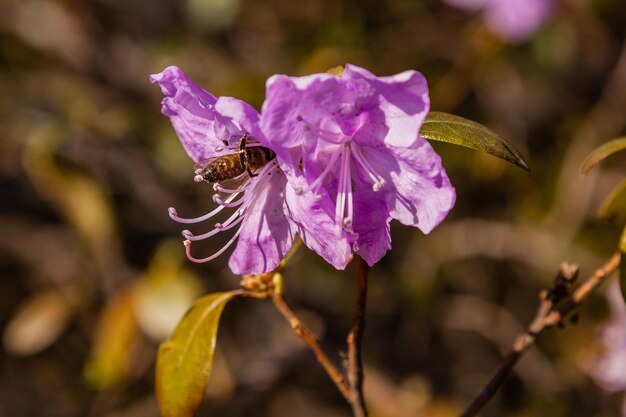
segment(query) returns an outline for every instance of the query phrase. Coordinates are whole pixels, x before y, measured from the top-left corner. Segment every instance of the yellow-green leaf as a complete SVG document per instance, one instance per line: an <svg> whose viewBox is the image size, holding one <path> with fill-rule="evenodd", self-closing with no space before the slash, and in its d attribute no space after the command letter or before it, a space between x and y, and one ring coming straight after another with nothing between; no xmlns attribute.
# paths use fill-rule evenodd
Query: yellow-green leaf
<svg viewBox="0 0 626 417"><path fill-rule="evenodd" d="M3 340L5 349L12 354L26 356L35 354L43 350L56 341L69 324L74 309L65 294L54 290L37 293L24 302L20 306L4 329Z"/></svg>
<svg viewBox="0 0 626 417"><path fill-rule="evenodd" d="M500 158L529 171L528 165L522 155L515 147L486 127L480 124L461 117L446 113L438 112L430 112L427 117L419 133L426 139L450 143L482 151Z"/></svg>
<svg viewBox="0 0 626 417"><path fill-rule="evenodd" d="M586 175L591 169L601 161L612 154L619 151L626 149L626 137L621 137L610 141L598 147L589 154L583 163L580 170L582 175Z"/></svg>
<svg viewBox="0 0 626 417"><path fill-rule="evenodd" d="M626 178L621 184L617 186L605 200L600 208L599 213L600 218L611 220L620 226L626 224Z"/></svg>
<svg viewBox="0 0 626 417"><path fill-rule="evenodd" d="M157 359L156 370L156 392L159 407L162 417L191 417L201 402L211 373L220 316L226 303L240 293L236 291L210 294L199 299L184 316L169 339L160 346Z"/></svg>
<svg viewBox="0 0 626 417"><path fill-rule="evenodd" d="M126 380L131 370L136 350L137 325L133 313L135 298L133 286L127 286L109 300L101 313L95 329L94 339L89 359L85 366L85 376L89 383L95 388L103 390L114 388Z"/></svg>

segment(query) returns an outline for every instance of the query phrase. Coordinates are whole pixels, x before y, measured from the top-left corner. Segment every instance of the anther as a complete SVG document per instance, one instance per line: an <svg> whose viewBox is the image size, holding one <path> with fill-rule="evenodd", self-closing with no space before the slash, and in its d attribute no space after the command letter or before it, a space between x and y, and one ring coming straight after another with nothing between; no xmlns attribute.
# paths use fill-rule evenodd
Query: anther
<svg viewBox="0 0 626 417"><path fill-rule="evenodd" d="M194 181L197 183L203 182L204 180L203 176L199 174L198 174L194 176Z"/></svg>
<svg viewBox="0 0 626 417"><path fill-rule="evenodd" d="M183 230L182 232L182 236L188 241L194 236L193 233L189 230Z"/></svg>
<svg viewBox="0 0 626 417"><path fill-rule="evenodd" d="M378 192L385 184L385 183L384 179L381 179L381 180L377 182L372 185L372 188L374 192Z"/></svg>

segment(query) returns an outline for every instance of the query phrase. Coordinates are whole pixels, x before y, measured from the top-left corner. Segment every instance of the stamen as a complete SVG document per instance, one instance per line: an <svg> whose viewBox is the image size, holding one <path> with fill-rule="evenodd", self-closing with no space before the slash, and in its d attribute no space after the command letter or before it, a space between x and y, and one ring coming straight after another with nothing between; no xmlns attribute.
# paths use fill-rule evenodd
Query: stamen
<svg viewBox="0 0 626 417"><path fill-rule="evenodd" d="M222 204L215 209L208 213L202 216L195 218L185 218L179 217L174 207L169 207L168 212L170 218L180 223L189 224L198 223L208 219L212 217L221 211L224 207ZM235 193L228 197L224 202L229 203L240 193Z"/></svg>
<svg viewBox="0 0 626 417"><path fill-rule="evenodd" d="M356 144L352 148L353 154L355 158L361 165L368 175L373 182L372 188L375 192L379 191L381 187L385 185L385 180L378 174L376 172L371 165L364 156L358 146Z"/></svg>
<svg viewBox="0 0 626 417"><path fill-rule="evenodd" d="M194 181L197 183L203 182L204 180L204 179L203 175L198 174L194 176Z"/></svg>
<svg viewBox="0 0 626 417"><path fill-rule="evenodd" d="M219 233L230 229L239 224L244 220L245 216L240 216L238 212L236 212L226 221L223 224L219 223L216 224L214 229L200 235L195 235L188 230L182 232L183 236L186 240L193 241L203 240L213 236Z"/></svg>
<svg viewBox="0 0 626 417"><path fill-rule="evenodd" d="M185 246L188 259L193 262L198 263L202 263L210 261L218 257L232 245L239 235L241 231L241 227L237 231L225 246L212 255L205 258L198 259L192 256L190 252L191 248L191 240L186 240L183 242Z"/></svg>
<svg viewBox="0 0 626 417"><path fill-rule="evenodd" d="M241 192L245 191L249 188L250 188L249 184L249 180L245 182L245 185L236 189L231 189L223 187L220 183L216 182L213 186L214 191L218 191L219 192L228 194L233 193Z"/></svg>
<svg viewBox="0 0 626 417"><path fill-rule="evenodd" d="M315 181L311 185L309 188L312 192L317 194L317 190L331 169L333 169L336 161L342 155L341 151L333 153L325 168Z"/></svg>
<svg viewBox="0 0 626 417"><path fill-rule="evenodd" d="M346 145L341 152L342 156L339 177L339 181L336 200L336 206L335 221L338 227L337 234L339 236L342 230L350 230L345 227L347 225L343 214L346 212L346 201L348 204L348 223L351 223L352 207L351 177L350 162L350 147Z"/></svg>
<svg viewBox="0 0 626 417"><path fill-rule="evenodd" d="M222 199L222 197L218 194L214 194L212 198L214 202L224 207L236 207L242 204L245 200L245 196L243 196L238 200L233 202L229 202Z"/></svg>
<svg viewBox="0 0 626 417"><path fill-rule="evenodd" d="M278 168L276 164L268 164L262 168L257 179L248 180L243 187L236 190L227 189L218 183L214 184L214 190L231 194L228 198L224 199L218 194L213 195L213 200L220 205L213 211L195 219L186 219L178 217L174 208L169 208L169 213L171 218L182 223L196 223L208 219L226 207L236 207L241 206L223 223L216 223L213 229L207 232L197 236L187 229L182 232L185 239L184 244L186 248L187 257L192 261L198 263L208 262L218 257L232 245L238 237L241 232L241 224L247 217L247 213L256 203L265 188ZM196 258L191 255L191 242L205 239L213 236L221 232L235 228L236 226L240 226L227 244L211 256L202 259ZM244 195L239 199L235 201L235 198L249 189L252 194Z"/></svg>

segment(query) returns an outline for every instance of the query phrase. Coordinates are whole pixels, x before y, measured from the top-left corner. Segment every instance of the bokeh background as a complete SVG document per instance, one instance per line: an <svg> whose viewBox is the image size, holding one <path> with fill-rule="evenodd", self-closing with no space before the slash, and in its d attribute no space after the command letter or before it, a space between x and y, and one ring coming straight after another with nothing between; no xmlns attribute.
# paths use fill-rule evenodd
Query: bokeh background
<svg viewBox="0 0 626 417"><path fill-rule="evenodd" d="M266 78L275 73L303 75L351 62L382 76L416 68L429 79L433 110L451 112L485 124L516 145L529 160L531 175L491 156L445 144L435 144L459 196L448 219L429 235L393 224L393 250L373 269L364 346L367 397L373 417L456 416L489 376L536 309L538 290L550 284L562 260L579 263L585 276L613 253L620 231L595 217L601 202L626 175L625 157L614 155L583 179L577 171L586 154L601 143L626 133L626 3L622 0L561 0L552 14L530 39L510 45L490 32L480 13L459 10L435 0L300 0L0 0L0 405L1 417L138 417L158 415L153 389L154 360L158 343L166 337L193 299L204 293L237 288L241 279L228 271L226 255L209 264L193 265L184 258L180 226L168 219L167 208L174 205L182 216L199 215L212 205L209 186L193 183L193 167L160 109L161 92L147 78L170 64L179 66L200 85L216 95L235 96L261 108ZM229 303L222 318L215 369L199 416L350 416L349 409L314 359L269 302L246 299ZM610 315L602 290L585 305L578 324L545 334L482 415L487 416L618 416L622 394L602 392L585 372L599 354L597 326ZM332 353L341 351L351 322L354 300L353 270L336 271L311 252L302 249L285 272L287 298Z"/></svg>

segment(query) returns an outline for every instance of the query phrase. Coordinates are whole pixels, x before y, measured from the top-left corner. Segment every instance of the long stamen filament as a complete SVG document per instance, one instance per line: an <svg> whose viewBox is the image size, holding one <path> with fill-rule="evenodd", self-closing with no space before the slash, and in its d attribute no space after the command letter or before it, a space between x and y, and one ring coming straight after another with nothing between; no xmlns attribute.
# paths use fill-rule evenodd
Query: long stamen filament
<svg viewBox="0 0 626 417"><path fill-rule="evenodd" d="M342 151L342 159L340 168L338 189L337 191L335 220L338 228L336 234L340 235L342 230L352 233L352 221L354 213L351 172L351 147L347 143Z"/></svg>
<svg viewBox="0 0 626 417"><path fill-rule="evenodd" d="M340 151L342 160L340 165L339 182L337 191L336 204L336 211L335 216L336 224L340 225L344 210L345 206L345 200L344 185L347 174L349 174L345 170L345 162L346 150L345 148Z"/></svg>
<svg viewBox="0 0 626 417"><path fill-rule="evenodd" d="M228 208L236 207L244 203L245 199L245 196L243 196L239 199L235 201L231 202L228 202L222 199L222 197L217 194L216 194L212 197L213 201L220 205L224 207L230 207Z"/></svg>
<svg viewBox="0 0 626 417"><path fill-rule="evenodd" d="M371 165L364 156L358 146L354 145L352 148L353 154L358 163L360 163L370 178L373 182L372 189L377 192L385 183L385 180L378 174L376 172Z"/></svg>
<svg viewBox="0 0 626 417"><path fill-rule="evenodd" d="M340 152L334 152L328 162L326 167L318 177L311 185L309 188L312 192L317 193L317 190L327 175L334 166L335 163L341 154Z"/></svg>
<svg viewBox="0 0 626 417"><path fill-rule="evenodd" d="M199 259L192 256L190 251L191 249L191 240L185 240L184 243L186 249L186 253L189 260L196 263L202 263L210 261L218 257L232 245L239 235L241 231L241 226L237 231L225 246L224 246L214 254L204 258Z"/></svg>
<svg viewBox="0 0 626 417"><path fill-rule="evenodd" d="M213 186L214 191L223 193L228 194L229 194L246 191L249 187L248 183L245 185L241 187L234 189L227 188L222 186L220 183L216 182Z"/></svg>
<svg viewBox="0 0 626 417"><path fill-rule="evenodd" d="M185 218L178 216L177 211L172 207L169 208L168 211L170 218L180 223L189 224L198 223L208 219L212 217L218 213L225 207L221 205L215 209L210 212L196 218ZM236 198L239 193L234 193L225 200L224 201L225 203L229 203Z"/></svg>
<svg viewBox="0 0 626 417"><path fill-rule="evenodd" d="M235 226L243 221L244 217L237 211L230 216L224 223L217 223L213 229L207 232L200 235L193 235L189 230L185 230L182 232L183 236L186 240L196 241L206 239L215 235L223 231L228 230Z"/></svg>

